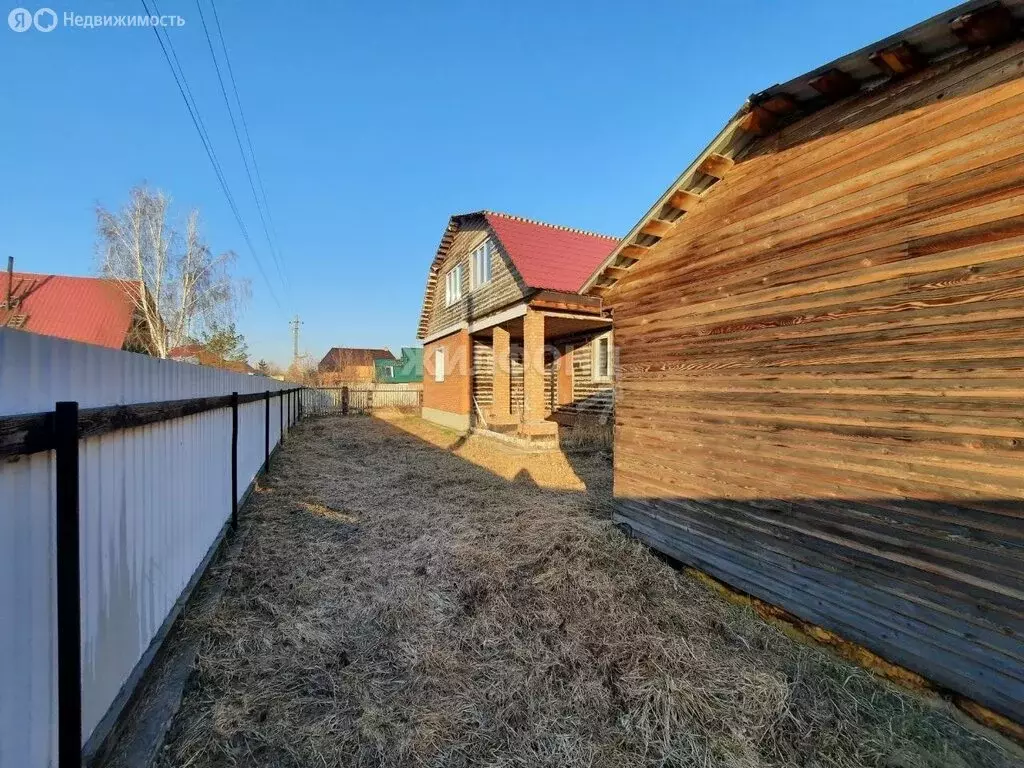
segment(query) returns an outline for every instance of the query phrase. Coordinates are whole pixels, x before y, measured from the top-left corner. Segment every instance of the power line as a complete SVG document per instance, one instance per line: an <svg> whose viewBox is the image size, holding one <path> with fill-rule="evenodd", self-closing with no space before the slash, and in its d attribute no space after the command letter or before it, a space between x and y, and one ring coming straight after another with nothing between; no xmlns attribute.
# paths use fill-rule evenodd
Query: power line
<svg viewBox="0 0 1024 768"><path fill-rule="evenodd" d="M273 260L279 277L284 285L285 279L282 267L269 232L267 222L255 184L246 153L244 149L220 67L201 6L201 0L196 0L196 3L204 33L213 62L223 99L229 115L231 125L243 163L251 190ZM235 93L237 99L237 89Z"/></svg>
<svg viewBox="0 0 1024 768"><path fill-rule="evenodd" d="M274 239L274 245L283 265L283 258L280 253L279 238L273 219L268 199L262 179L241 101L222 29L214 0L210 0L210 2L217 31L227 68L239 114L249 151L258 186L262 195L263 205ZM286 271L284 279L288 280Z"/></svg>
<svg viewBox="0 0 1024 768"><path fill-rule="evenodd" d="M188 111L216 175L222 191L237 222L251 254L268 288L270 294L279 310L284 311L264 268L256 253L247 229L242 219L215 153L194 99L169 37L166 44L160 34L158 25L153 25L153 29L164 56L171 70L180 94L185 102ZM140 0L148 16L160 15L155 0L152 1L156 14L151 11L146 0ZM178 69L174 68L177 63Z"/></svg>

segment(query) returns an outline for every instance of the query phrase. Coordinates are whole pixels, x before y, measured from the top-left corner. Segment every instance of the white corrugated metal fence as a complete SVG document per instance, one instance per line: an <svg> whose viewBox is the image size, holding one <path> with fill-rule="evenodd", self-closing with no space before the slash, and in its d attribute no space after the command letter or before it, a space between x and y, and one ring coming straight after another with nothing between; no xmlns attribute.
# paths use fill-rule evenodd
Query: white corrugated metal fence
<svg viewBox="0 0 1024 768"><path fill-rule="evenodd" d="M79 441L83 740L88 740L141 659L231 515L231 408L223 408ZM29 768L56 765L55 511L53 451L0 460L0 692L0 768ZM0 417L53 410L56 401L77 401L82 408L283 390L291 386L274 380L158 359L9 330L0 330ZM239 406L238 490L243 494L264 463L265 402L257 401ZM278 397L271 402L270 445L275 447L282 436Z"/></svg>

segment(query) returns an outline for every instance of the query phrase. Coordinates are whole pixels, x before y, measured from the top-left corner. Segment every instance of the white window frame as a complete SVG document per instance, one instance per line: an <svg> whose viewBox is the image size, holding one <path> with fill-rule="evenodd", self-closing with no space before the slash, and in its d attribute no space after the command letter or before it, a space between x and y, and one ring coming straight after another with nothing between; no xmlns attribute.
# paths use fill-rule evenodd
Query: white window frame
<svg viewBox="0 0 1024 768"><path fill-rule="evenodd" d="M612 332L608 332L600 336L594 338L591 345L592 349L592 380L596 382L611 382L614 378L614 349ZM607 341L607 370L601 370L600 365L600 345L602 341Z"/></svg>
<svg viewBox="0 0 1024 768"><path fill-rule="evenodd" d="M462 289L463 264L459 263L453 267L446 273L445 280L445 306L450 306L461 300L463 296Z"/></svg>
<svg viewBox="0 0 1024 768"><path fill-rule="evenodd" d="M476 248L471 253L470 259L471 269L471 290L477 290L492 280L493 244L488 237Z"/></svg>
<svg viewBox="0 0 1024 768"><path fill-rule="evenodd" d="M434 381L439 383L445 381L445 359L446 355L444 347L439 347L435 349L434 358Z"/></svg>
<svg viewBox="0 0 1024 768"><path fill-rule="evenodd" d="M384 365L385 376L389 378L394 378L395 374L395 369L393 365Z"/></svg>

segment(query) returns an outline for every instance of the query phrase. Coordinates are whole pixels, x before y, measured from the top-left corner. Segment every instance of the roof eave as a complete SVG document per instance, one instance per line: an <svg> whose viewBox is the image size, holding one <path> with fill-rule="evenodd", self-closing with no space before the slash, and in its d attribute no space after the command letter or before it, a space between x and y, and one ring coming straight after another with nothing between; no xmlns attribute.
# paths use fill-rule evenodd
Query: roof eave
<svg viewBox="0 0 1024 768"><path fill-rule="evenodd" d="M923 69L968 48L996 44L1001 40L984 40L985 35L998 34L1000 24L1008 39L1019 37L1024 19L1024 0L971 0L808 72L781 85L775 85L750 97L726 126L637 223L585 283L580 292L599 291L602 296L616 285L621 276L651 247L676 229L676 223L686 215L687 207L668 222L660 218L676 195L692 194L691 183L707 159L717 154L734 161L755 139L769 135L784 126L801 119L828 105L861 91ZM898 72L893 70L886 57L894 53L897 65L902 55L911 57L916 68ZM637 241L651 225L658 225L652 241L641 246ZM624 251L636 245L630 256L615 264ZM709 186L696 190L701 197ZM996 24L991 24L993 12L997 15ZM608 274L611 267L617 271L615 276Z"/></svg>

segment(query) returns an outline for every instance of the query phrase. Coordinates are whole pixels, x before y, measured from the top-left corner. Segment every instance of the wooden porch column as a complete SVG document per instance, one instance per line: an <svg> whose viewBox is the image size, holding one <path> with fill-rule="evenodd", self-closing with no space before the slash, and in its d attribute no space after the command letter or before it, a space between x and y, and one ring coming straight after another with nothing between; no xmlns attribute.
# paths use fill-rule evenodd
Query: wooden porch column
<svg viewBox="0 0 1024 768"><path fill-rule="evenodd" d="M500 326L494 326L493 331L492 415L496 423L511 423L510 380L510 335L508 330Z"/></svg>
<svg viewBox="0 0 1024 768"><path fill-rule="evenodd" d="M524 422L541 422L547 417L544 394L545 371L544 364L544 314L534 309L528 309L523 321L524 325Z"/></svg>

